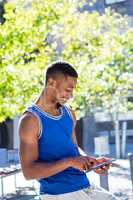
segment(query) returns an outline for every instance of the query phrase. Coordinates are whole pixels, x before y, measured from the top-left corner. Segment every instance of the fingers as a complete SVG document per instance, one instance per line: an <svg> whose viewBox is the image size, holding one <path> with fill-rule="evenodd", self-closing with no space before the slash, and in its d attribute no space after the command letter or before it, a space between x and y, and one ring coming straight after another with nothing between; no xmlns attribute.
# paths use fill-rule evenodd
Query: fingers
<svg viewBox="0 0 133 200"><path fill-rule="evenodd" d="M88 170L91 166L88 162L83 165L83 170L86 170L84 171Z"/></svg>
<svg viewBox="0 0 133 200"><path fill-rule="evenodd" d="M98 169L94 170L96 173L103 175L107 175L108 173L108 169L109 171L110 164L103 166Z"/></svg>
<svg viewBox="0 0 133 200"><path fill-rule="evenodd" d="M111 159L110 158L104 157L99 157L101 158L97 158L97 164L101 164L102 163L107 162ZM109 163L104 166L107 166L108 168L113 165L112 164L112 163Z"/></svg>
<svg viewBox="0 0 133 200"><path fill-rule="evenodd" d="M105 158L99 158L97 159L92 157L86 156L79 156L73 159L73 167L74 167L82 171L86 171L90 169L94 166L103 162L107 161L107 159ZM108 164L104 166L103 167L96 170L94 171L97 173L101 173L99 174L103 173L107 173L106 172L109 168L110 164Z"/></svg>
<svg viewBox="0 0 133 200"><path fill-rule="evenodd" d="M100 168L94 171L98 174L103 175L107 175L108 173L108 171L102 167L103 168Z"/></svg>
<svg viewBox="0 0 133 200"><path fill-rule="evenodd" d="M105 165L95 170L94 171L99 174L103 175L107 175L109 167L113 164L108 163L110 164L105 164ZM109 160L110 160L110 158L102 157L98 158L97 159L97 164L100 164L105 162Z"/></svg>
<svg viewBox="0 0 133 200"><path fill-rule="evenodd" d="M96 159L86 156L85 158L84 156L85 161L84 166L84 170L87 170L94 166L97 162Z"/></svg>
<svg viewBox="0 0 133 200"><path fill-rule="evenodd" d="M92 166L93 166L93 162L94 164L93 159L91 159L87 156L80 156L73 159L74 163L73 161L73 167L75 167L80 170L82 171L87 170Z"/></svg>
<svg viewBox="0 0 133 200"><path fill-rule="evenodd" d="M95 160L99 161L103 161L104 162L110 160L110 158L106 157L99 157Z"/></svg>

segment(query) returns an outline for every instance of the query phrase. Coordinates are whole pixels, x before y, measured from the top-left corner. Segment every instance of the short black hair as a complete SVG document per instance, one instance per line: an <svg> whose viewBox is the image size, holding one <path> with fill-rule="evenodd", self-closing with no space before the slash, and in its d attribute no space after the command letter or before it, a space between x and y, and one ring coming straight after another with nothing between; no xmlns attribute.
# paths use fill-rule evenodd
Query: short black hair
<svg viewBox="0 0 133 200"><path fill-rule="evenodd" d="M47 84L49 78L55 78L56 76L61 74L65 76L70 76L76 78L78 78L78 74L71 64L67 63L69 62L58 61L54 63L53 63L47 68L46 75L46 79L45 83Z"/></svg>

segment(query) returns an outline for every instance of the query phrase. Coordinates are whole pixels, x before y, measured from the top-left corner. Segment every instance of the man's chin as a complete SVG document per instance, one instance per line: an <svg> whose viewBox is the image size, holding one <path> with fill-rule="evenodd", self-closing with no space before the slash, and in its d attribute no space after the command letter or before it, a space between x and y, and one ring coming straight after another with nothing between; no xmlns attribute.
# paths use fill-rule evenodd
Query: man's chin
<svg viewBox="0 0 133 200"><path fill-rule="evenodd" d="M57 102L61 105L63 105L68 101L66 100L60 100Z"/></svg>

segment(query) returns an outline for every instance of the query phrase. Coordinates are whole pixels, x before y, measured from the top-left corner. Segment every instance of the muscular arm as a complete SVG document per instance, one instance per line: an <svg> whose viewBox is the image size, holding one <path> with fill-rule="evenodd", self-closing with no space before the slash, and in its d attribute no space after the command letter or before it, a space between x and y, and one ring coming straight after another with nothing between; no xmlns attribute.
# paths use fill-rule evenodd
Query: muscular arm
<svg viewBox="0 0 133 200"><path fill-rule="evenodd" d="M38 159L38 143L39 123L37 119L37 118L30 113L25 113L22 117L20 121L19 129L20 145L20 159L23 173L26 179L30 180L31 179L36 179L45 178L56 174L64 170L69 167L73 167L77 169L82 171L87 170L92 164L92 161L94 164L95 160L87 156L79 156L75 158L71 157L52 162L39 162ZM74 139L75 135L74 137L73 135L74 143L77 141Z"/></svg>
<svg viewBox="0 0 133 200"><path fill-rule="evenodd" d="M38 179L51 176L57 173L62 171L67 168L71 166L71 158L69 161L69 158L57 161L57 162L50 163L44 162L43 163L38 161L38 141L39 123L37 119L37 118L30 113L25 113L22 117L20 121L19 129L20 145L20 159L23 173L26 179Z"/></svg>
<svg viewBox="0 0 133 200"><path fill-rule="evenodd" d="M76 116L74 112L74 111L71 110L71 113L73 118L74 128L73 126L72 139L73 143L77 145L78 149L79 148L76 136L75 125L76 127Z"/></svg>
<svg viewBox="0 0 133 200"><path fill-rule="evenodd" d="M81 151L78 153L85 156L86 155L84 151L78 146L78 142L77 142L75 129L76 123L76 117L75 113L71 110L72 118L73 116L74 126L72 136L73 143L77 145L79 151ZM106 157L95 159L97 158L95 158L91 156L90 158L94 159L96 162L94 162L94 166L96 164L101 164L99 163L105 162L110 159L108 158L104 158ZM106 174L107 170L108 170L110 165L106 166L102 168L100 168L94 171L97 173L100 174Z"/></svg>

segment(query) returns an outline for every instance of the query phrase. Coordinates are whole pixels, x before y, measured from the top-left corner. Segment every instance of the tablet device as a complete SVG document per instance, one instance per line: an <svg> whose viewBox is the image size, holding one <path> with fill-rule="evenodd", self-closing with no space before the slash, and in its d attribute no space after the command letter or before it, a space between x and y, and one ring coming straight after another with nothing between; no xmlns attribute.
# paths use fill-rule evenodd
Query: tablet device
<svg viewBox="0 0 133 200"><path fill-rule="evenodd" d="M89 169L84 172L90 172L88 171L99 169L99 168L104 166L108 164L110 164L115 161L117 160L113 158L111 159L108 160L108 161L100 163L100 164L95 165Z"/></svg>

